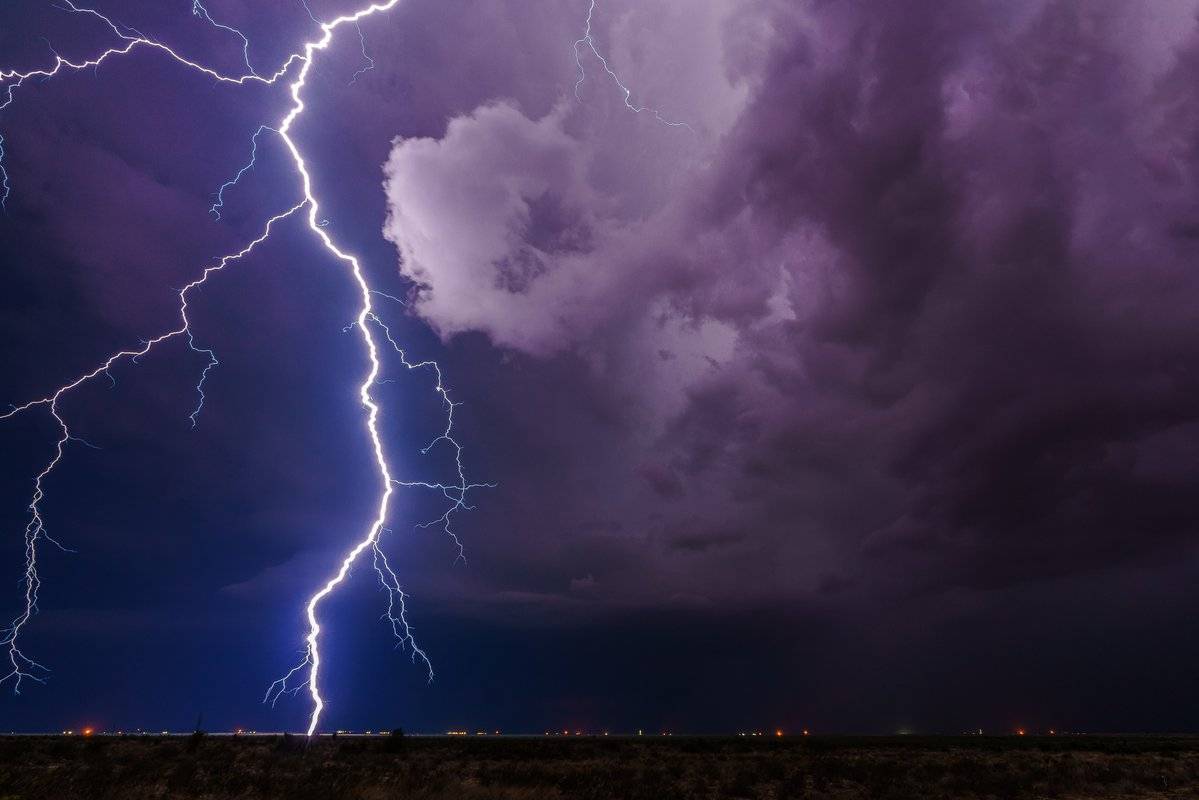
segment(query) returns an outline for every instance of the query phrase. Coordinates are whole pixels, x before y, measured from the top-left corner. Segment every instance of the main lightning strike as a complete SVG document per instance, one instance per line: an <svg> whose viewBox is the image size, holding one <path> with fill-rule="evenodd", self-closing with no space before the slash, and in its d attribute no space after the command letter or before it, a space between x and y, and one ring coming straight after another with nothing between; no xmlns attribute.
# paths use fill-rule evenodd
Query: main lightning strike
<svg viewBox="0 0 1199 800"><path fill-rule="evenodd" d="M5 98L0 104L0 111L12 103L14 91L30 78L50 78L62 71L96 67L113 56L127 54L140 46L161 51L180 64L221 82L240 85L255 81L269 86L284 78L297 63L300 69L288 88L293 104L277 127L261 126L252 137L251 161L219 189L211 213L219 219L225 191L235 185L256 160L258 136L267 129L279 135L290 155L302 187L303 199L292 208L270 219L263 234L237 253L224 258L179 292L181 326L142 343L141 349L118 351L94 370L55 390L51 395L12 408L0 421L40 405L46 405L61 430L53 459L37 477L26 535L25 609L4 632L0 645L5 646L13 669L0 682L14 678L18 692L22 679L43 680L37 673L46 668L24 655L17 645L18 636L37 609L39 582L36 565L36 541L50 539L41 518L42 482L61 461L67 444L73 439L57 405L63 395L104 372L125 357L134 361L165 340L185 336L190 349L209 358L197 384L198 404L190 416L193 426L205 400L203 387L209 371L219 363L211 350L197 346L187 315L188 293L233 261L242 258L267 239L276 223L307 207L306 223L326 251L347 266L362 298L355 326L360 331L369 361L368 371L359 389L359 399L366 412L366 426L379 476L381 493L375 517L364 534L343 557L336 572L309 598L304 610L308 625L303 661L269 687L265 698L273 703L282 694L308 687L313 706L306 733L315 734L325 703L319 689L321 658L317 611L322 601L341 585L362 553L370 548L373 566L388 597L387 619L400 645L406 645L425 663L431 681L434 672L428 658L417 645L406 616L405 593L379 544L395 487L419 487L437 490L453 503L437 522L457 545L462 558L462 546L449 524L453 512L470 508L466 501L468 491L493 484L468 484L462 464L462 448L452 436L454 404L444 386L440 367L433 361L411 362L372 307L372 291L357 257L339 248L326 231L305 159L290 132L306 107L302 96L316 53L329 48L336 30L349 24L359 28L362 19L392 10L400 0L377 2L319 25L322 36L303 45L302 51L291 54L274 73L264 76L255 72L249 61L248 40L239 30L215 22L198 0L193 0L193 14L241 38L247 73L230 77L187 58L168 46L118 25L101 13L65 0L70 10L100 19L125 43L84 61L72 61L56 54L53 66L26 72L0 70L0 83L5 84ZM380 349L370 329L377 324L407 369L432 368L436 375L436 389L447 410L447 423L442 433L421 451L425 453L442 442L454 448L458 484L397 480L392 476L378 428L380 406L371 393L381 371ZM0 163L0 180L7 196L8 179ZM288 682L301 673L305 680L294 686Z"/></svg>
<svg viewBox="0 0 1199 800"><path fill-rule="evenodd" d="M298 77L289 87L293 105L277 129L292 157L301 179L304 196L309 205L307 217L310 229L333 256L347 265L361 293L362 303L356 322L366 347L370 365L367 375L359 388L360 401L367 411L367 428L380 476L382 493L376 516L364 536L343 558L338 570L307 602L306 613L309 626L304 660L268 690L268 698L277 686L279 692L288 691L288 679L307 666L306 685L312 698L313 706L307 733L314 735L325 704L319 690L321 659L319 644L320 625L316 613L320 603L345 581L350 569L364 551L369 548L379 557L379 541L388 513L395 482L386 458L378 428L380 408L370 392L381 370L378 347L367 323L376 319L372 304L372 292L357 258L338 247L318 220L319 203L313 193L311 177L302 154L290 134L293 125L306 107L301 95L313 62L314 54L329 47L336 29L347 24L358 25L364 18L393 9L400 0L387 0L321 24L322 35L320 39L305 44ZM402 613L397 619L389 609L388 616L394 626L400 624L407 641L411 641L411 632ZM394 587L403 602L403 594L396 581ZM386 573L377 569L381 578L391 572L389 566ZM383 580L390 595L393 585Z"/></svg>

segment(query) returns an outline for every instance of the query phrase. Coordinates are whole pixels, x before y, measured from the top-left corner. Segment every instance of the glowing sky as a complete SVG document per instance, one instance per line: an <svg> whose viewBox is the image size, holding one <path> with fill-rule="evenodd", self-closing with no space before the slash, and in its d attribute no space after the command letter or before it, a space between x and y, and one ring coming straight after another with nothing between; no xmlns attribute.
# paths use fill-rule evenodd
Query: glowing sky
<svg viewBox="0 0 1199 800"><path fill-rule="evenodd" d="M373 286L408 302L380 301L379 313L416 358L437 357L461 406L455 418L474 478L498 481L458 523L468 562L442 534L412 527L440 513L433 496L398 493L388 554L411 594L410 618L439 675L435 683L392 648L369 563L327 607L329 727L600 727L889 729L1032 726L1181 729L1194 726L1195 535L1199 499L1199 275L1196 271L1199 2L959 2L940 7L754 0L599 2L592 33L635 101L688 129L632 112L587 49L577 99L575 50L589 2L409 0L340 41L313 68L308 110L295 127L333 236L360 255ZM0 727L188 726L201 710L212 727L303 728L305 704L259 705L263 689L296 659L305 597L372 516L376 487L356 392L365 368L354 285L301 224L286 220L276 237L195 297L192 325L219 357L194 431L189 418L203 358L179 344L82 390L64 405L76 432L101 449L78 448L47 488L46 524L76 554L46 553L42 609L28 640L54 672L50 684L0 699ZM262 86L219 87L149 51L71 77L23 87L0 121L13 193L0 223L0 403L21 403L171 324L177 291L217 256L239 249L299 198L286 151L270 136L215 220L212 194L245 163L254 130L286 114L287 93ZM16 609L29 481L51 453L53 426L36 414L0 426L0 598L5 615ZM453 476L448 455L419 455L444 421L427 379L394 368L377 389L389 410L382 431L400 477ZM60 53L82 59L112 44L102 27L35 0L0 9L3 66L37 67ZM190 2L100 2L118 20L225 70L243 63L241 40L192 16ZM252 65L269 70L317 29L298 0L212 0L212 17L245 31ZM356 5L332 0L310 4L325 19Z"/></svg>

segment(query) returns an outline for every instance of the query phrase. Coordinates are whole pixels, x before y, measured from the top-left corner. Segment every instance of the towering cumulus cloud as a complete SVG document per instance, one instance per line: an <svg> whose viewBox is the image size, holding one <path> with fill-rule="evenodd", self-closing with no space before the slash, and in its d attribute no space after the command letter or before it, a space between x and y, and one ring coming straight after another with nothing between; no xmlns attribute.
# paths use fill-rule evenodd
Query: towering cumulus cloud
<svg viewBox="0 0 1199 800"><path fill-rule="evenodd" d="M1060 579L1188 548L1199 510L1192 492L1199 447L1199 217L1194 206L1198 47L1194 2L1159 3L1151 15L1125 3L1048 2L920 4L762 2L665 7L657 21L681 28L646 33L636 10L597 15L596 28L616 67L648 78L652 103L693 124L694 135L626 110L617 89L592 62L578 100L567 94L545 115L529 116L514 101L494 100L450 121L442 137L395 140L386 168L389 237L398 247L401 271L415 282L415 310L447 339L475 330L525 365L506 393L538 370L554 370L554 393L596 411L568 442L557 431L545 448L588 448L557 481L554 503L595 512L575 529L542 534L578 544L606 524L602 558L583 545L572 575L592 601L751 603L797 597L987 589ZM620 495L620 509L600 511L580 484Z"/></svg>
<svg viewBox="0 0 1199 800"><path fill-rule="evenodd" d="M487 331L497 343L541 354L561 349L572 337L571 328L584 327L582 302L600 290L598 284L614 279L586 270L586 256L605 239L612 239L584 173L585 146L562 131L561 109L539 120L529 120L511 105L497 102L451 122L443 140L419 139L398 143L387 166L391 215L385 233L402 251L411 278L430 288L420 296L420 310L446 335L474 329Z"/></svg>

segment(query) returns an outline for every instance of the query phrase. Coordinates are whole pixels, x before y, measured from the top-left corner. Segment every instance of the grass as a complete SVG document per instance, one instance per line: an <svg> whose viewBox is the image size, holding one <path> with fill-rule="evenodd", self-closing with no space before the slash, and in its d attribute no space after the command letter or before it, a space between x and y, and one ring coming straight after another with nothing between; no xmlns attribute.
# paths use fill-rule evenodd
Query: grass
<svg viewBox="0 0 1199 800"><path fill-rule="evenodd" d="M805 737L774 739L696 737L462 738L321 738L307 745L302 738L266 737L170 737L0 737L0 800L97 800L258 798L376 800L654 800L715 798L845 800L1064 798L1199 798L1199 737L878 737Z"/></svg>

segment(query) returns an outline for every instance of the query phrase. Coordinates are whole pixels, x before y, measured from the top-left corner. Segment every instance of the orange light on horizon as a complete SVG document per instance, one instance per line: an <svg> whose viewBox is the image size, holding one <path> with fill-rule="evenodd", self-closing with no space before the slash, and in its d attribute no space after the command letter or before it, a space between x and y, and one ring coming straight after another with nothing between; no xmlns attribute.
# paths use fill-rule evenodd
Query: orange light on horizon
<svg viewBox="0 0 1199 800"><path fill-rule="evenodd" d="M94 732L93 728L89 727L82 728L82 734L85 736L91 736Z"/></svg>
<svg viewBox="0 0 1199 800"><path fill-rule="evenodd" d="M809 730L807 729L803 729L802 734L804 736L808 736L809 734Z"/></svg>
<svg viewBox="0 0 1199 800"><path fill-rule="evenodd" d="M776 729L775 733L776 737L782 737L784 732L780 729Z"/></svg>
<svg viewBox="0 0 1199 800"><path fill-rule="evenodd" d="M1018 728L1017 731L1017 735L1020 736L1024 736L1026 732L1024 728Z"/></svg>

